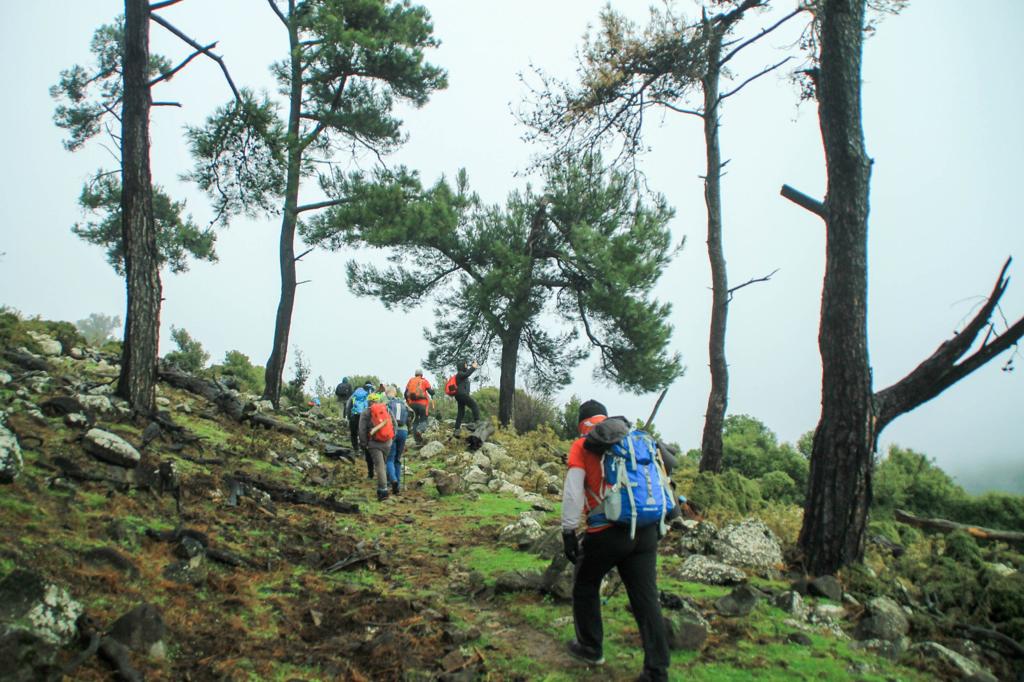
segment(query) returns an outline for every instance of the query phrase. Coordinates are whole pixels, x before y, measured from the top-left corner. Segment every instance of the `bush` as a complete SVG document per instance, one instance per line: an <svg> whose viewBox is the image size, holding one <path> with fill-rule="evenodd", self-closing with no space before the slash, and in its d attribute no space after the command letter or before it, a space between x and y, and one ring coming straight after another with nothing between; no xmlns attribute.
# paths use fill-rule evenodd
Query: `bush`
<svg viewBox="0 0 1024 682"><path fill-rule="evenodd" d="M794 504L802 502L804 496L802 491L798 490L796 484L790 476L782 471L771 471L758 479L763 500Z"/></svg>
<svg viewBox="0 0 1024 682"><path fill-rule="evenodd" d="M85 340L74 326L69 322L43 320L38 317L23 319L19 311L6 307L0 307L0 344L6 347L15 348L23 346L33 352L39 352L38 345L28 332L34 332L48 335L60 342L65 350L75 346L85 346Z"/></svg>
<svg viewBox="0 0 1024 682"><path fill-rule="evenodd" d="M121 327L122 322L119 316L110 316L100 313L92 313L86 318L78 321L74 324L88 344L95 347L103 346L108 341L113 339L113 333Z"/></svg>
<svg viewBox="0 0 1024 682"><path fill-rule="evenodd" d="M889 517L895 509L903 509L919 515L947 517L967 499L967 493L925 455L893 445L885 458L876 464L873 482L873 509Z"/></svg>
<svg viewBox="0 0 1024 682"><path fill-rule="evenodd" d="M209 354L204 350L201 343L197 340L192 338L184 328L177 328L172 325L171 330L172 339L178 347L177 351L168 352L165 356L165 361L174 365L183 371L193 374L197 373L205 367L210 358Z"/></svg>
<svg viewBox="0 0 1024 682"><path fill-rule="evenodd" d="M998 492L990 492L977 497L965 496L956 500L950 516L956 521L998 529L1015 531L1024 528L1024 496L1014 495Z"/></svg>
<svg viewBox="0 0 1024 682"><path fill-rule="evenodd" d="M304 391L305 384L309 377L311 370L301 350L295 349L293 364L294 376L282 387L281 395L289 400L291 404L300 407L306 407L308 399Z"/></svg>
<svg viewBox="0 0 1024 682"><path fill-rule="evenodd" d="M702 509L720 519L731 519L746 516L760 509L763 503L758 483L743 476L735 471L727 471L721 475L708 472L699 473L694 479L689 491L682 491L688 498L692 498Z"/></svg>
<svg viewBox="0 0 1024 682"><path fill-rule="evenodd" d="M512 425L519 434L537 430L542 427L548 427L553 431L558 428L559 421L559 412L551 401L543 397L532 395L521 389L516 389L513 396Z"/></svg>
<svg viewBox="0 0 1024 682"><path fill-rule="evenodd" d="M726 418L723 430L723 450L722 471L734 470L749 479L759 479L772 472L783 472L793 483L793 490L784 501L802 504L808 480L809 467L807 459L788 443L779 444L776 435L760 421L748 415L732 415ZM773 483L780 483L778 477Z"/></svg>
<svg viewBox="0 0 1024 682"><path fill-rule="evenodd" d="M258 395L263 393L265 382L265 369L261 366L254 366L248 356L236 350L226 351L223 364L211 366L210 371L216 377L232 377L236 379L242 392Z"/></svg>
<svg viewBox="0 0 1024 682"><path fill-rule="evenodd" d="M579 436L578 431L578 418L581 401L580 397L574 394L565 404L562 409L561 418L557 430L561 438L570 439L575 439Z"/></svg>

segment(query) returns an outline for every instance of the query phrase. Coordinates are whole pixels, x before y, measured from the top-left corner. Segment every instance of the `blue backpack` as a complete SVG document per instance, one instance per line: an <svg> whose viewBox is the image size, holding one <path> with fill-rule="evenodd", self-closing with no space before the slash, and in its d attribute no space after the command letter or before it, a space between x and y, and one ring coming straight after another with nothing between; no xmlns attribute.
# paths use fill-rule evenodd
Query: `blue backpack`
<svg viewBox="0 0 1024 682"><path fill-rule="evenodd" d="M400 429L407 429L409 420L409 411L408 407L404 401L394 398L389 401L389 408L396 427Z"/></svg>
<svg viewBox="0 0 1024 682"><path fill-rule="evenodd" d="M369 392L365 388L361 387L353 392L351 400L351 415L359 415L367 409Z"/></svg>
<svg viewBox="0 0 1024 682"><path fill-rule="evenodd" d="M664 518L675 507L668 477L653 439L642 430L633 430L620 441L608 448L602 457L603 489L602 502L589 513L589 525L599 525L609 522L630 527L630 538L635 537L636 528L658 523L664 533Z"/></svg>

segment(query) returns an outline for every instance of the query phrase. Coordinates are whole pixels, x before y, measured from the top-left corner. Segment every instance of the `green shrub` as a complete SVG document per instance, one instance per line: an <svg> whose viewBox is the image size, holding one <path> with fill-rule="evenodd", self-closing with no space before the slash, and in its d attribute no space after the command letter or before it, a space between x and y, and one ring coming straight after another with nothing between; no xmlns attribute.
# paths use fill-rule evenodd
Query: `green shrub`
<svg viewBox="0 0 1024 682"><path fill-rule="evenodd" d="M699 473L694 479L688 492L682 491L690 498L700 505L702 509L720 519L728 519L747 515L761 508L763 501L758 483L743 476L735 471L727 471L721 475L708 472Z"/></svg>
<svg viewBox="0 0 1024 682"><path fill-rule="evenodd" d="M536 430L544 425L554 430L558 427L559 415L557 408L550 400L541 396L532 395L521 389L516 389L513 396L513 417L512 424L518 433L524 433Z"/></svg>
<svg viewBox="0 0 1024 682"><path fill-rule="evenodd" d="M570 398L563 406L557 430L562 438L571 439L576 439L578 436L578 420L579 408L582 402L579 396L574 394Z"/></svg>
<svg viewBox="0 0 1024 682"><path fill-rule="evenodd" d="M1024 527L1024 496L998 492L989 492L977 497L964 496L958 499L949 516L955 520L964 523L1004 530L1017 530Z"/></svg>
<svg viewBox="0 0 1024 682"><path fill-rule="evenodd" d="M261 366L254 366L248 356L236 350L226 351L223 364L211 366L210 371L215 377L233 377L238 383L241 391L252 394L261 395L264 389L265 369Z"/></svg>
<svg viewBox="0 0 1024 682"><path fill-rule="evenodd" d="M946 536L944 555L960 564L974 568L980 567L983 562L981 551L975 539L965 531L956 531Z"/></svg>
<svg viewBox="0 0 1024 682"><path fill-rule="evenodd" d="M301 350L295 349L293 364L294 374L292 379L285 383L281 390L281 395L288 398L292 405L303 407L307 406L308 398L304 390L306 382L311 372L311 370Z"/></svg>
<svg viewBox="0 0 1024 682"><path fill-rule="evenodd" d="M959 486L926 455L893 445L885 458L876 464L873 481L873 508L888 517L894 509L903 509L919 515L947 517L967 496L965 491Z"/></svg>
<svg viewBox="0 0 1024 682"><path fill-rule="evenodd" d="M786 503L796 503L803 500L803 493L797 489L797 485L789 475L781 471L771 471L760 477L758 481L763 498L767 501L774 501Z"/></svg>
<svg viewBox="0 0 1024 682"><path fill-rule="evenodd" d="M179 350L169 352L164 356L165 361L174 365L183 371L194 374L202 370L210 359L209 355L198 340L192 338L184 328L178 328L171 325L171 336Z"/></svg>
<svg viewBox="0 0 1024 682"><path fill-rule="evenodd" d="M725 419L723 430L723 448L722 471L734 470L749 479L759 479L772 472L783 472L793 481L794 492L792 498L784 500L799 503L803 501L808 479L809 467L807 458L787 443L779 444L776 435L760 421L748 415L731 415ZM781 479L772 482L781 483Z"/></svg>

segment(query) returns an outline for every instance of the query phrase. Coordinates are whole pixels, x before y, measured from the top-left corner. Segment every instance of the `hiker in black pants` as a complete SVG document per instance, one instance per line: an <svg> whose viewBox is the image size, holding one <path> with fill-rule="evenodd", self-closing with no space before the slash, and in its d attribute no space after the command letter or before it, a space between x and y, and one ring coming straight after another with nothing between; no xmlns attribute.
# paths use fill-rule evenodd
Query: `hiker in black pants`
<svg viewBox="0 0 1024 682"><path fill-rule="evenodd" d="M471 396L471 386L470 377L478 368L478 364L475 360L471 364L461 361L457 364L456 382L457 390L454 396L458 406L454 429L454 433L457 437L462 423L466 407L472 410L474 426L480 419L479 406Z"/></svg>
<svg viewBox="0 0 1024 682"><path fill-rule="evenodd" d="M607 411L601 403L589 399L581 405L578 416L579 433L590 438L579 438L571 446L568 457L568 469L563 488L562 528L565 557L575 565L572 601L576 638L567 645L570 655L592 666L604 663L600 587L606 574L616 567L624 584L641 639L644 652L644 670L638 680L668 680L669 652L656 581L657 546L660 532L659 523L636 528L635 537L630 538L630 527L608 523L601 514L590 515L599 504L605 484L600 450L629 432L628 422L618 416L606 420ZM576 529L585 513L588 525L581 542L577 539Z"/></svg>

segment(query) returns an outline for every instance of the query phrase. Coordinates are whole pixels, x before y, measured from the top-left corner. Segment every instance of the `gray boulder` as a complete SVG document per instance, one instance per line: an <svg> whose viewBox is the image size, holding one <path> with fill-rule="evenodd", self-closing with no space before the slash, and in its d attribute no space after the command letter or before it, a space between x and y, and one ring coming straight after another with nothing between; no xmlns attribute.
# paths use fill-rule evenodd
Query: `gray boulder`
<svg viewBox="0 0 1024 682"><path fill-rule="evenodd" d="M474 465L464 472L463 477L466 482L471 485L475 484L486 486L490 478L488 474L476 465Z"/></svg>
<svg viewBox="0 0 1024 682"><path fill-rule="evenodd" d="M715 601L715 608L721 615L732 617L748 615L756 606L764 594L749 585L745 584L739 586L729 594Z"/></svg>
<svg viewBox="0 0 1024 682"><path fill-rule="evenodd" d="M775 606L799 619L805 619L808 613L808 609L801 595L797 591L790 590L776 596L773 602Z"/></svg>
<svg viewBox="0 0 1024 682"><path fill-rule="evenodd" d="M141 459L140 453L129 443L115 434L94 427L86 433L83 439L83 446L85 450L100 460L120 467L131 468L136 467Z"/></svg>
<svg viewBox="0 0 1024 682"><path fill-rule="evenodd" d="M76 398L83 408L99 414L111 414L114 410L113 405L109 397L104 395L80 394L76 396Z"/></svg>
<svg viewBox="0 0 1024 682"><path fill-rule="evenodd" d="M0 386L5 385L11 382L13 378L10 374L5 371L0 370Z"/></svg>
<svg viewBox="0 0 1024 682"><path fill-rule="evenodd" d="M569 562L562 553L560 553L553 558L551 563L542 576L543 588L546 593L563 600L571 600L574 580L574 565Z"/></svg>
<svg viewBox="0 0 1024 682"><path fill-rule="evenodd" d="M700 615L688 610L679 610L675 611L663 611L663 615L668 642L671 650L694 651L700 650L706 642L709 632L709 625Z"/></svg>
<svg viewBox="0 0 1024 682"><path fill-rule="evenodd" d="M899 639L909 632L909 622L901 607L893 600L887 597L877 597L870 600L867 605L865 615L858 623L854 636L859 640L875 640L894 641Z"/></svg>
<svg viewBox="0 0 1024 682"><path fill-rule="evenodd" d="M154 658L160 659L164 657L165 651L164 639L166 635L166 626L158 607L145 603L134 608L117 619L112 625L109 633L112 638L120 642L132 650Z"/></svg>
<svg viewBox="0 0 1024 682"><path fill-rule="evenodd" d="M747 578L746 574L740 569L698 554L694 554L686 558L678 571L678 575L681 579L713 585L729 585L744 582Z"/></svg>
<svg viewBox="0 0 1024 682"><path fill-rule="evenodd" d="M911 651L917 652L929 658L940 660L945 664L956 669L964 677L987 674L991 676L991 672L972 660L936 642L927 641L915 644L910 647Z"/></svg>
<svg viewBox="0 0 1024 682"><path fill-rule="evenodd" d="M523 513L516 522L505 526L499 533L499 540L503 542L513 544L520 548L524 548L538 541L543 538L545 534L544 530L537 520L527 513Z"/></svg>
<svg viewBox="0 0 1024 682"><path fill-rule="evenodd" d="M452 495L462 490L463 486L463 480L457 475L438 471L434 475L434 482L439 494L442 496Z"/></svg>
<svg viewBox="0 0 1024 682"><path fill-rule="evenodd" d="M843 592L842 587L838 580L834 576L828 575L815 578L807 584L808 593L814 596L824 597L838 603L842 603Z"/></svg>
<svg viewBox="0 0 1024 682"><path fill-rule="evenodd" d="M712 542L717 539L718 533L717 527L712 523L707 521L703 521L682 535L680 541L680 553L684 556L692 554L700 554L704 555L712 553Z"/></svg>
<svg viewBox="0 0 1024 682"><path fill-rule="evenodd" d="M39 349L41 355L51 357L60 356L63 352L63 348L62 344L51 336L37 332L29 331L28 335L32 337Z"/></svg>
<svg viewBox="0 0 1024 682"><path fill-rule="evenodd" d="M518 570L500 573L495 576L495 593L504 593L518 591L541 591L544 587L544 574L536 570Z"/></svg>
<svg viewBox="0 0 1024 682"><path fill-rule="evenodd" d="M760 519L747 519L739 523L729 524L719 531L717 537L710 542L711 551L724 562L736 566L747 567L761 570L778 568L783 562L781 544L773 532Z"/></svg>
<svg viewBox="0 0 1024 682"><path fill-rule="evenodd" d="M83 612L82 606L72 598L65 589L46 580L39 574L21 569L15 569L0 582L0 633L7 634L17 630L23 631L47 643L59 647L70 643L76 635L76 620Z"/></svg>
<svg viewBox="0 0 1024 682"><path fill-rule="evenodd" d="M427 459L432 459L442 454L446 449L443 443L436 441L431 441L420 448L418 458Z"/></svg>
<svg viewBox="0 0 1024 682"><path fill-rule="evenodd" d="M0 483L12 483L20 474L23 468L23 457L16 436L0 423Z"/></svg>

